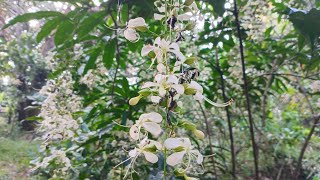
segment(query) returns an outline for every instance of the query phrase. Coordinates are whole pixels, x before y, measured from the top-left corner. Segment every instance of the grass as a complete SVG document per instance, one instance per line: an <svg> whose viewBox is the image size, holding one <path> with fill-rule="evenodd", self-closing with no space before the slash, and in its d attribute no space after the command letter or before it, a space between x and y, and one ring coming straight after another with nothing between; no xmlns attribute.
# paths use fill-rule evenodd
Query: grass
<svg viewBox="0 0 320 180"><path fill-rule="evenodd" d="M9 127L6 123L3 118L0 117L0 179L23 179L28 179L30 166L29 161L36 157L38 149L39 143L34 141L30 141L23 132L19 132L15 130L11 134L11 124Z"/></svg>

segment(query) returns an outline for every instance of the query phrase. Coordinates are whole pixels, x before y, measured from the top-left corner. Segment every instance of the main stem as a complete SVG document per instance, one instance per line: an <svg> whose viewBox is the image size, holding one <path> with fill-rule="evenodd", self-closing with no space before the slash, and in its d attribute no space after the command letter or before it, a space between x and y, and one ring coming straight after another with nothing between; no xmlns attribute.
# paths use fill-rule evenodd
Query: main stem
<svg viewBox="0 0 320 180"><path fill-rule="evenodd" d="M236 0L234 0L234 13L237 31L237 33L240 45L239 44L241 60L242 68L242 72L244 84L243 88L246 100L246 106L248 113L249 123L250 129L250 133L252 144L253 153L254 159L255 175L255 179L257 180L259 179L259 175L258 156L258 150L255 141L254 129L253 124L253 120L251 112L250 100L249 95L248 88L248 84L246 74L245 62L244 53L243 43L240 26L239 18L239 14Z"/></svg>
<svg viewBox="0 0 320 180"><path fill-rule="evenodd" d="M234 143L233 134L233 130L230 113L228 105L227 107L226 105L225 109L227 117L228 125L229 134L230 144L231 155L232 171L231 173L234 180L236 178L235 174L236 170L236 162L235 158ZM224 101L225 102L229 101L228 100L225 92L225 88L223 76L223 72L221 71L220 64L219 62L217 49L216 48L215 53L216 65L220 75L221 85L222 93Z"/></svg>

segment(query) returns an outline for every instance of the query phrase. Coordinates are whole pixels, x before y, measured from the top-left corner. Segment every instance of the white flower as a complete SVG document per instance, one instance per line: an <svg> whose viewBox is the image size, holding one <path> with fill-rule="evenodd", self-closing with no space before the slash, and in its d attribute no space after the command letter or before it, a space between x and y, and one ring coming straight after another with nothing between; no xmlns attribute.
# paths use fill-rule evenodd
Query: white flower
<svg viewBox="0 0 320 180"><path fill-rule="evenodd" d="M150 112L152 113L143 114L138 118L140 119L135 122L137 123L133 125L130 129L130 135L134 140L138 140L142 136L141 133L141 128L143 128L148 132L149 132L154 136L156 137L160 135L162 131L162 130L159 124L162 120L162 116L158 113L154 112Z"/></svg>
<svg viewBox="0 0 320 180"><path fill-rule="evenodd" d="M165 57L167 54L168 53L172 53L176 55L176 56L179 60L180 61L184 62L186 58L185 57L180 51L179 45L176 43L172 43L169 41L164 40L166 39L162 39L159 37L158 36L155 40L154 45L145 45L142 49L141 54L142 56L146 56L151 52L153 51L155 54L155 58L152 59L152 62L151 67L154 63L155 59L157 59L157 62L160 64L166 63L163 61L166 60ZM165 68L163 64L161 67L157 67L157 68L160 72L164 70Z"/></svg>
<svg viewBox="0 0 320 180"><path fill-rule="evenodd" d="M172 9L168 18L166 21L170 21L168 20L173 16L175 16L176 17L178 21L188 21L192 19L190 18L196 17L200 20L204 19L203 18L201 15L196 3L194 2L186 4L182 4L176 3L174 4L175 8ZM157 20L161 20L166 17L165 16L164 14L165 12L165 6L163 5L159 7L158 6L158 11L163 14L154 13L154 19ZM182 9L184 10L184 13L180 14L176 14Z"/></svg>
<svg viewBox="0 0 320 180"><path fill-rule="evenodd" d="M156 155L155 154L157 150L162 150L162 144L156 141L152 140L149 140L146 136L138 145L138 147L134 148L135 149L129 151L129 158L115 166L114 168L115 168L127 161L131 160L129 167L125 174L125 178L127 175L127 174L132 167L133 170L136 159L140 156L139 155L143 154L146 160L151 163L156 163L158 160L158 156Z"/></svg>
<svg viewBox="0 0 320 180"><path fill-rule="evenodd" d="M140 31L145 31L147 27L147 26L144 19L140 17L137 18L129 20L127 27L128 28L124 31L124 35L126 39L132 42L135 42L140 39L138 38L140 37L138 33L137 34L137 30Z"/></svg>
<svg viewBox="0 0 320 180"><path fill-rule="evenodd" d="M193 158L196 159L197 164L202 164L203 160L203 157L199 151L192 148L189 138L169 138L165 140L164 145L166 149L170 150L174 150L174 153L167 157L166 161L168 165L173 166L183 163L183 160L184 156L187 156L188 162L187 166L185 170L187 170L189 166L191 161Z"/></svg>
<svg viewBox="0 0 320 180"><path fill-rule="evenodd" d="M178 78L177 79L176 75L167 75L157 74L155 77L155 82L147 82L141 87L142 89L155 87L155 91L158 91L158 96L151 96L151 98L152 102L157 103L159 103L160 99L165 96L168 90L173 89L177 92L178 96L180 94L184 94L184 86L180 84Z"/></svg>
<svg viewBox="0 0 320 180"><path fill-rule="evenodd" d="M210 104L217 107L222 107L229 106L233 101L232 99L229 101L225 103L217 103L212 101L203 95L203 87L195 81L192 80L187 86L185 90L185 93L188 94L192 94L195 100L202 101L203 99Z"/></svg>

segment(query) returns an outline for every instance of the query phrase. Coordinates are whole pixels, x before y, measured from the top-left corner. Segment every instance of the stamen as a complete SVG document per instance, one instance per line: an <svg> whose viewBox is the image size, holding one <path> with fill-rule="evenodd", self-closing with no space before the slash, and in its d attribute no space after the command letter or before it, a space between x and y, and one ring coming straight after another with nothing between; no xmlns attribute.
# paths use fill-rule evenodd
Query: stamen
<svg viewBox="0 0 320 180"><path fill-rule="evenodd" d="M214 102L210 100L206 97L204 97L205 101L206 101L210 104L217 107L225 107L231 105L233 103L233 99L231 99L225 103L222 103L222 104Z"/></svg>
<svg viewBox="0 0 320 180"><path fill-rule="evenodd" d="M112 120L113 122L119 126L127 128L130 128L130 126L125 126L118 123L116 121Z"/></svg>

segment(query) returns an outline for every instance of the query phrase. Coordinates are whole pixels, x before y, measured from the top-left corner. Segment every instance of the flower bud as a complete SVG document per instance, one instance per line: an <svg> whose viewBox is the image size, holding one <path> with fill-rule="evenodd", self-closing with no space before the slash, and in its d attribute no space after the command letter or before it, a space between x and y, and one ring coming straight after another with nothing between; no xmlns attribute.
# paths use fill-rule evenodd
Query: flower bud
<svg viewBox="0 0 320 180"><path fill-rule="evenodd" d="M184 63L189 65L193 64L196 60L197 62L197 57L190 57L186 58L186 59Z"/></svg>
<svg viewBox="0 0 320 180"><path fill-rule="evenodd" d="M196 125L190 122L185 121L184 123L183 121L182 127L183 125L184 129L192 131L195 131L196 129Z"/></svg>
<svg viewBox="0 0 320 180"><path fill-rule="evenodd" d="M195 1L193 0L186 0L184 4L187 6L189 6Z"/></svg>
<svg viewBox="0 0 320 180"><path fill-rule="evenodd" d="M139 96L132 98L129 100L129 104L132 106L136 105L138 103L141 98L140 94Z"/></svg>
<svg viewBox="0 0 320 180"><path fill-rule="evenodd" d="M204 139L205 136L203 132L199 130L194 130L193 133L198 139Z"/></svg>

